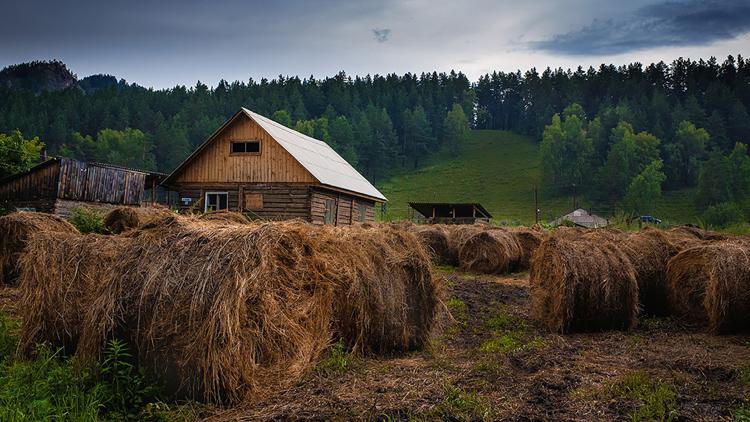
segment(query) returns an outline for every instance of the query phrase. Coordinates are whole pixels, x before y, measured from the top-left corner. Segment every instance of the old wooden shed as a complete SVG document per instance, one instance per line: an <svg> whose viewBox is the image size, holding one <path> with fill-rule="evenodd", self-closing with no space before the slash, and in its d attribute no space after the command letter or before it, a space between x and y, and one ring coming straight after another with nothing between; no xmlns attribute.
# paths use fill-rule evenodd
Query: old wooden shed
<svg viewBox="0 0 750 422"><path fill-rule="evenodd" d="M73 208L80 206L95 208L106 208L122 205L141 206L146 189L153 189L164 175L99 163L89 163L69 158L56 157L47 160L25 171L0 180L0 206L7 209L24 209L57 214L67 216Z"/></svg>
<svg viewBox="0 0 750 422"><path fill-rule="evenodd" d="M477 222L489 222L492 217L490 213L479 203L443 203L439 202L429 203L424 203L410 202L409 205L413 211L412 219L417 223L442 224L473 224Z"/></svg>
<svg viewBox="0 0 750 422"><path fill-rule="evenodd" d="M375 205L387 201L379 191L326 143L293 130L243 107L226 122L172 173L164 180L163 185L179 193L181 211L207 212L227 209L246 213L258 218L276 220L299 218L317 224L345 225L375 220Z"/></svg>

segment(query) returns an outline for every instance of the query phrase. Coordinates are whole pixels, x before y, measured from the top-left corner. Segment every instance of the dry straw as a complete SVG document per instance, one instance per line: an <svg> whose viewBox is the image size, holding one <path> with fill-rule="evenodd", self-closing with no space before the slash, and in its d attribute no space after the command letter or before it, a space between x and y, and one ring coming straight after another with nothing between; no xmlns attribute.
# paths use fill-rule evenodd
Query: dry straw
<svg viewBox="0 0 750 422"><path fill-rule="evenodd" d="M578 331L590 331L612 329L630 329L635 325L638 313L638 288L635 271L627 256L613 242L602 239L597 241L585 239L570 240L558 235L543 241L533 258L530 273L531 313L534 318L551 331L563 333Z"/></svg>
<svg viewBox="0 0 750 422"><path fill-rule="evenodd" d="M0 284L14 284L18 277L17 263L19 256L26 246L28 240L37 233L78 233L77 229L61 217L49 214L33 212L19 212L0 217Z"/></svg>
<svg viewBox="0 0 750 422"><path fill-rule="evenodd" d="M199 219L206 221L214 221L223 223L236 224L250 224L251 222L244 214L237 212L223 210L221 211L209 212L199 216Z"/></svg>
<svg viewBox="0 0 750 422"><path fill-rule="evenodd" d="M415 226L411 230L430 255L433 261L438 264L451 264L451 254L448 240L448 236L442 227L437 225L430 225L426 226Z"/></svg>
<svg viewBox="0 0 750 422"><path fill-rule="evenodd" d="M164 207L153 206L155 207L118 207L107 213L104 218L104 225L108 232L114 234L120 234L130 230L138 228L153 221L175 213Z"/></svg>
<svg viewBox="0 0 750 422"><path fill-rule="evenodd" d="M60 274L76 274L73 279L41 271L27 273L25 305L45 316L66 305L53 324L26 324L23 333L26 343L47 341L73 349L83 358L99 359L103 346L112 337L124 338L133 348L140 363L165 381L168 390L177 395L224 403L260 399L295 382L316 363L330 342L340 336L354 351L388 352L419 348L427 341L440 304L440 284L432 278L428 256L413 234L382 226L347 229L317 228L301 222L268 223L256 225L214 224L191 218L166 217L124 237L110 237L111 247L99 246L100 237L79 236L66 242L33 242L36 254L23 261L28 267L44 261L58 261ZM46 284L50 286L33 295L33 289ZM82 299L70 299L73 292ZM107 251L116 251L112 260Z"/></svg>
<svg viewBox="0 0 750 422"><path fill-rule="evenodd" d="M503 230L485 230L468 237L461 245L459 251L459 262L462 269L468 271L490 274L507 273L517 268L523 254L521 247L513 234Z"/></svg>
<svg viewBox="0 0 750 422"><path fill-rule="evenodd" d="M712 333L746 332L750 327L750 243L737 239L732 239L698 246L682 251L669 262L668 269L669 297L670 307L676 315L691 322L708 325Z"/></svg>

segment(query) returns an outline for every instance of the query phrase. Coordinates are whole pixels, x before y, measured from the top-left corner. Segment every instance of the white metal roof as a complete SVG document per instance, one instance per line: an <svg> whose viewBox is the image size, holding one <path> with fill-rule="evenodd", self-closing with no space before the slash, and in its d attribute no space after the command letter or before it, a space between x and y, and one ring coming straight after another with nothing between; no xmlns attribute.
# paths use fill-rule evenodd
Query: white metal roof
<svg viewBox="0 0 750 422"><path fill-rule="evenodd" d="M381 193L355 169L326 143L293 130L274 121L242 107L243 112L258 124L284 148L306 169L322 184L332 187L349 191L385 201L385 196Z"/></svg>

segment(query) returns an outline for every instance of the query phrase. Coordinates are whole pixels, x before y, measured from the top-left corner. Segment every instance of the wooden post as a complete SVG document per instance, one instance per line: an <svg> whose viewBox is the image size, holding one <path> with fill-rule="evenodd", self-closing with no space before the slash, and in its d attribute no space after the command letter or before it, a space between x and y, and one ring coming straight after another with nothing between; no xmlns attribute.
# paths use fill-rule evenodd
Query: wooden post
<svg viewBox="0 0 750 422"><path fill-rule="evenodd" d="M536 185L534 185L534 190L535 210L535 223L539 223L539 216L540 212L538 204L538 190Z"/></svg>
<svg viewBox="0 0 750 422"><path fill-rule="evenodd" d="M152 206L155 205L156 201L156 180L154 177L152 180L151 199Z"/></svg>
<svg viewBox="0 0 750 422"><path fill-rule="evenodd" d="M244 210L244 187L240 185L238 192L238 212L242 213Z"/></svg>

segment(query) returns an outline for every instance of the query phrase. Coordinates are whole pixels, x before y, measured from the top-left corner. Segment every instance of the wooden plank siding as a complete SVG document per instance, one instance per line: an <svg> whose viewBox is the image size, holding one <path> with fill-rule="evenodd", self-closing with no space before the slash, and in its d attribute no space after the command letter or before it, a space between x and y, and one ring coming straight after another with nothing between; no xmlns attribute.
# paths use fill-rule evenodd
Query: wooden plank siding
<svg viewBox="0 0 750 422"><path fill-rule="evenodd" d="M53 200L57 195L57 191L59 168L59 162L55 161L41 167L35 171L27 173L1 184L0 185L0 200L7 201L35 201L44 199Z"/></svg>
<svg viewBox="0 0 750 422"><path fill-rule="evenodd" d="M316 188L312 190L311 201L311 208L310 221L315 224L325 224L325 206L326 200L334 200L337 204L337 212L333 224L340 226L354 224L358 223L358 208L359 204L364 204L366 208L365 217L365 221L371 222L375 220L374 201L369 200L338 192ZM352 205L355 205L352 212Z"/></svg>
<svg viewBox="0 0 750 422"><path fill-rule="evenodd" d="M242 115L223 129L182 171L176 175L172 183L177 186L186 183L220 184L233 183L315 183L313 176L267 133L248 117ZM245 153L231 154L231 141L248 141L257 139L261 142L260 153Z"/></svg>
<svg viewBox="0 0 750 422"><path fill-rule="evenodd" d="M141 172L92 164L70 159L62 159L60 167L59 188L58 198L75 201L98 202L114 204L140 205L145 188L146 174Z"/></svg>

